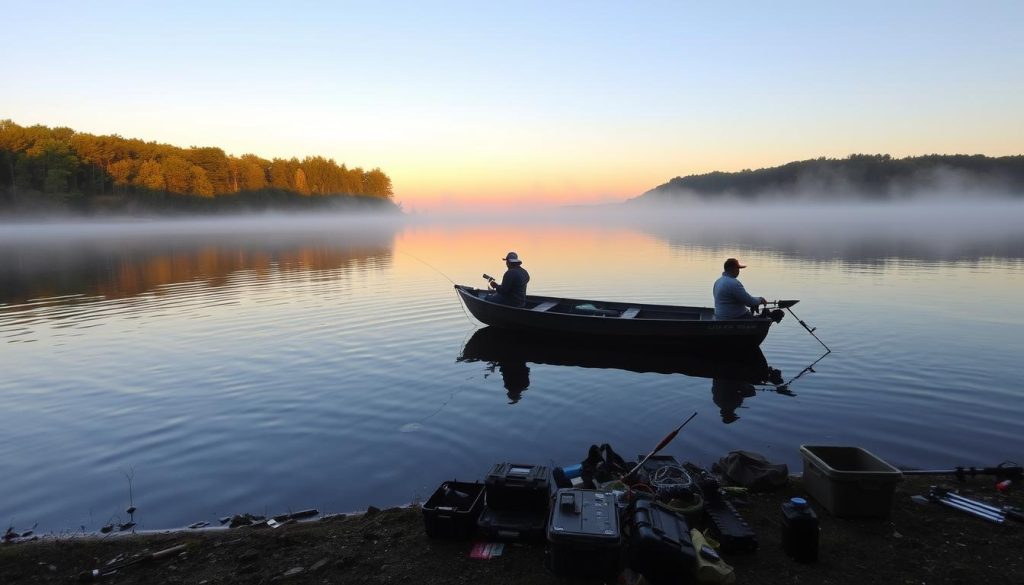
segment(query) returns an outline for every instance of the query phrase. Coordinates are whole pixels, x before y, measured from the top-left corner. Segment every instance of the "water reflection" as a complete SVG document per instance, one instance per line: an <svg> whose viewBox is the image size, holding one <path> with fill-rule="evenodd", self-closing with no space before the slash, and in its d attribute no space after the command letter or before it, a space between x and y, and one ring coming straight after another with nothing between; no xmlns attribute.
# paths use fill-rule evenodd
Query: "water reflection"
<svg viewBox="0 0 1024 585"><path fill-rule="evenodd" d="M485 362L487 374L500 373L510 403L517 403L530 385L530 369L528 363L589 368L610 368L642 373L680 374L712 379L711 390L713 401L720 409L723 422L730 423L738 419L736 412L746 398L753 397L759 389L792 396L780 370L769 366L760 348L737 352L681 351L646 347L641 351L631 347L581 341L571 344L519 332L514 332L492 327L483 327L475 331L465 344L457 362Z"/></svg>
<svg viewBox="0 0 1024 585"><path fill-rule="evenodd" d="M68 304L91 298L124 299L166 290L169 286L192 282L202 282L211 287L223 287L234 274L246 273L250 279L262 280L275 273L294 271L321 273L348 269L381 268L391 265L393 252L393 232L383 231L367 236L311 235L267 236L241 235L197 238L179 237L134 238L127 241L122 237L93 238L58 242L3 243L0 247L0 305L9 304L8 310L30 309L43 299L49 304Z"/></svg>
<svg viewBox="0 0 1024 585"><path fill-rule="evenodd" d="M827 205L802 203L751 206L721 205L697 205L623 216L624 221L674 247L698 245L709 247L769 249L782 256L816 262L840 261L847 264L869 266L884 265L893 258L922 262L972 262L987 258L1024 259L1024 235L1019 228L1020 218L1024 212L1024 201L995 198L967 198L946 200L938 198L885 203L849 203Z"/></svg>

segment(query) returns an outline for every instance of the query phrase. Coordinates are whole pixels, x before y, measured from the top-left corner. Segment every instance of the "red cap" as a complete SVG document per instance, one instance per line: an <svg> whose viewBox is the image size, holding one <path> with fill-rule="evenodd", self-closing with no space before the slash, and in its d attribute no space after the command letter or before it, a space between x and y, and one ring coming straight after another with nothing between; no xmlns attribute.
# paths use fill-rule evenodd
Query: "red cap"
<svg viewBox="0 0 1024 585"><path fill-rule="evenodd" d="M736 269L746 268L746 266L739 263L739 261L735 258L730 258L725 261L724 266L725 270L728 270L732 268L738 268Z"/></svg>

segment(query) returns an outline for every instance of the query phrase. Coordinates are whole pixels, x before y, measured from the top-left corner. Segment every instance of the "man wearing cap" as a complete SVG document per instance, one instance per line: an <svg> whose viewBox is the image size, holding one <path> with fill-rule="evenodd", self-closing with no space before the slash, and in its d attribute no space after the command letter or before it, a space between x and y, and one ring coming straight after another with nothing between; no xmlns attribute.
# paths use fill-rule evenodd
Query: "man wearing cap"
<svg viewBox="0 0 1024 585"><path fill-rule="evenodd" d="M725 261L723 274L715 283L713 289L715 304L715 319L723 320L727 319L748 318L752 316L751 310L761 304L765 304L766 300L762 297L751 296L745 289L738 279L740 268L747 268L734 258L730 258Z"/></svg>
<svg viewBox="0 0 1024 585"><path fill-rule="evenodd" d="M530 278L529 274L522 266L522 262L515 251L510 251L502 260L506 261L507 270L504 274L500 284L492 279L489 285L497 291L490 294L486 299L510 306L521 307L525 305L527 284Z"/></svg>

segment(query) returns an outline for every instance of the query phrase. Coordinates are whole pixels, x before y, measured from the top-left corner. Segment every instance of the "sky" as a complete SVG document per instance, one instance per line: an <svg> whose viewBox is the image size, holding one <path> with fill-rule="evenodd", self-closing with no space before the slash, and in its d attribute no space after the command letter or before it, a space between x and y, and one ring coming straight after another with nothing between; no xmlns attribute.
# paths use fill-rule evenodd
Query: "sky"
<svg viewBox="0 0 1024 585"><path fill-rule="evenodd" d="M380 168L392 178L396 200L410 211L480 207L524 207L624 201L681 175L768 167L811 158L882 152L898 157L937 153L1001 155L1024 154L1024 2L691 2L325 2L111 1L81 2L2 0L0 117L24 125L66 126L94 134L112 134L181 146L218 146L234 156L252 152L265 158L322 155L353 167Z"/></svg>

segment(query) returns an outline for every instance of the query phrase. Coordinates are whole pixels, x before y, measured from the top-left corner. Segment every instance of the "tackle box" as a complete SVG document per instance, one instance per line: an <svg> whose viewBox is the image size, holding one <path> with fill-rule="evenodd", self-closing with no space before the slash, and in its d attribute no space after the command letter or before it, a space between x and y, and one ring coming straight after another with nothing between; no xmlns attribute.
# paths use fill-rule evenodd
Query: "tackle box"
<svg viewBox="0 0 1024 585"><path fill-rule="evenodd" d="M636 499L628 509L628 534L629 568L640 573L653 585L693 583L695 577L696 565L696 553L690 534L690 529L684 517L668 509L658 502L646 499Z"/></svg>
<svg viewBox="0 0 1024 585"><path fill-rule="evenodd" d="M706 499L704 503L704 510L707 524L711 534L719 543L723 552L732 553L748 553L756 551L758 547L758 541L755 533L734 507L732 503L720 497Z"/></svg>
<svg viewBox="0 0 1024 585"><path fill-rule="evenodd" d="M804 445L799 448L803 458L803 483L807 492L826 509L837 517L887 518L891 512L895 486L902 478L902 472L869 452L858 447Z"/></svg>
<svg viewBox="0 0 1024 585"><path fill-rule="evenodd" d="M426 535L433 538L469 539L477 528L477 519L483 509L485 486L478 482L471 483L455 481L443 482L422 507Z"/></svg>
<svg viewBox="0 0 1024 585"><path fill-rule="evenodd" d="M623 550L616 498L613 492L570 488L557 490L547 526L548 561L550 570L559 575L568 576L615 578L622 569L623 561Z"/></svg>
<svg viewBox="0 0 1024 585"><path fill-rule="evenodd" d="M485 478L486 492L486 506L493 510L515 510L536 511L545 515L548 509L550 496L550 473L548 468L544 466L525 464L499 463L494 465Z"/></svg>
<svg viewBox="0 0 1024 585"><path fill-rule="evenodd" d="M502 541L537 542L543 541L548 518L547 511L513 510L496 510L485 506L477 521L477 528L479 533L488 539Z"/></svg>

